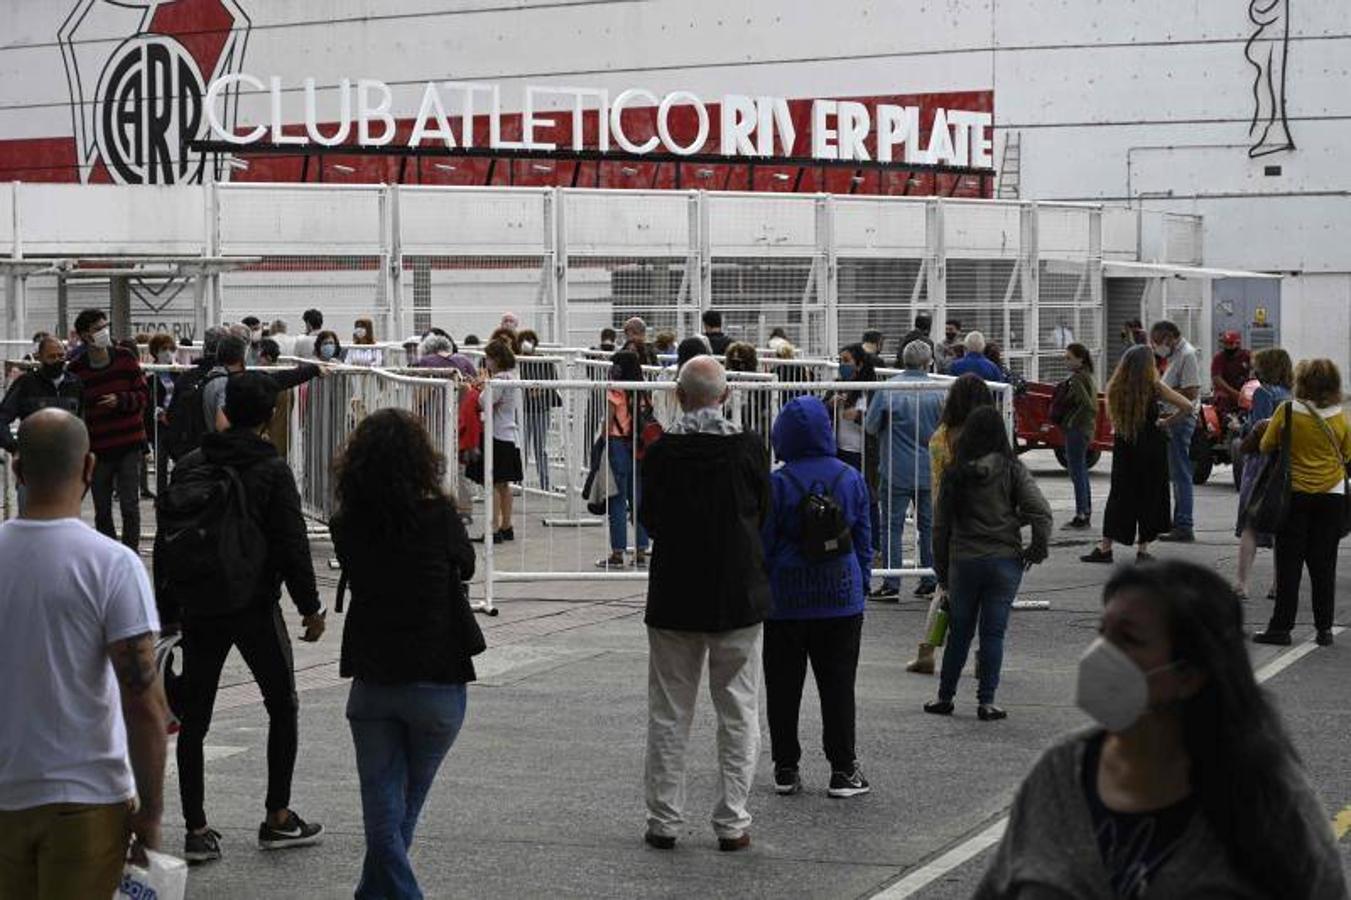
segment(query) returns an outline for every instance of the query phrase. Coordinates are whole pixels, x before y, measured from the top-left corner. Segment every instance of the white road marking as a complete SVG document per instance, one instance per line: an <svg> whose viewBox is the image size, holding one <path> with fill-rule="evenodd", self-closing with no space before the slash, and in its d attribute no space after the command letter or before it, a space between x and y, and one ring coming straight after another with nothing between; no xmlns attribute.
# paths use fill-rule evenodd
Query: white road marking
<svg viewBox="0 0 1351 900"><path fill-rule="evenodd" d="M906 900L1000 841L1005 833L1009 820L1007 814L991 825L874 895L877 900ZM1256 670L1255 677L1259 684L1270 680L1317 648L1314 638L1310 639L1280 654ZM1335 636L1346 629L1339 626L1332 629Z"/></svg>

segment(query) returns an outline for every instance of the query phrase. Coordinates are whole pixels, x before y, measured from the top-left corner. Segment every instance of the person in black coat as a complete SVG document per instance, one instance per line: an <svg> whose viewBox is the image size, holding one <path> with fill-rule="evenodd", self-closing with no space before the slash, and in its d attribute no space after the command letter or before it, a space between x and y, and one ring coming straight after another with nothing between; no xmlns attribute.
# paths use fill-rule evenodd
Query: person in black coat
<svg viewBox="0 0 1351 900"><path fill-rule="evenodd" d="M220 834L209 827L204 809L203 743L209 728L221 671L232 647L238 649L261 691L269 718L267 816L259 829L259 846L267 850L317 843L323 826L303 821L290 807L290 789L298 747L298 706L290 641L279 604L282 582L303 619L305 641L317 641L325 629L325 608L319 600L300 498L289 466L260 434L270 422L276 402L276 384L265 373L242 373L228 381L224 410L230 428L204 436L201 448L181 459L174 470L169 490L158 508L166 510L177 501L177 487L201 475L200 467L227 468L237 474L247 506L247 521L261 530L261 559L239 562L258 573L252 588L241 595L208 602L204 593L177 590L169 573L180 570L171 557L177 546L162 526L156 536L154 567L158 610L165 633L181 629L184 662L177 757L181 799L186 823L185 858L196 863L220 858Z"/></svg>
<svg viewBox="0 0 1351 900"><path fill-rule="evenodd" d="M11 424L22 420L38 410L50 407L60 408L78 417L82 416L84 387L78 376L66 372L66 355L60 341L50 335L39 339L36 356L38 367L19 376L10 386L0 403L0 448L11 454L17 454L18 443L11 431ZM16 490L19 513L24 513L27 491L21 483Z"/></svg>
<svg viewBox="0 0 1351 900"><path fill-rule="evenodd" d="M354 679L347 705L361 787L366 853L357 896L421 897L407 856L420 810L440 765L455 740L465 716L467 683L476 679L471 656L484 647L462 586L474 573L475 553L453 503L441 489L444 464L419 420L407 411L386 407L365 418L356 428L338 465L338 510L330 522L336 552L354 595L343 635L340 674Z"/></svg>
<svg viewBox="0 0 1351 900"><path fill-rule="evenodd" d="M771 604L760 533L772 504L768 459L761 436L745 433L721 414L728 392L725 371L713 357L694 357L679 371L677 395L684 413L646 453L638 518L654 538L645 620L649 642L649 717L646 764L647 844L660 849L672 849L683 818L685 750L705 658L718 721L722 794L711 821L721 850L742 850L750 845L750 816L745 807L758 756L759 736L758 705L762 625Z"/></svg>

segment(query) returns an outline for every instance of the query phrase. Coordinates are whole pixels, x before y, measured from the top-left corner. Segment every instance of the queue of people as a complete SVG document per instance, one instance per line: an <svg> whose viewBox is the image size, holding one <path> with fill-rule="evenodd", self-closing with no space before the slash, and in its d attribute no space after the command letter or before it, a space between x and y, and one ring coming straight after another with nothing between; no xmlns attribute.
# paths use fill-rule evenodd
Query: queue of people
<svg viewBox="0 0 1351 900"><path fill-rule="evenodd" d="M649 567L645 617L649 652L645 844L671 851L683 833L687 740L705 667L718 726L719 797L710 820L721 852L751 847L750 795L759 751L759 696L763 677L777 795L805 789L797 719L808 664L820 691L829 798L846 799L871 792L856 755L855 685L867 600L898 600L899 579L869 592L872 569L901 567L904 520L913 510L930 621L911 671L934 673L937 620L948 621L932 715L953 715L959 678L977 638L977 719L994 723L1009 715L996 701L1010 611L1025 571L1048 558L1051 508L1015 451L987 383L993 365L979 332L962 339L969 367L944 392L930 387L935 345L919 336L903 344L895 389L869 392L882 337L841 350L839 380L860 390L796 397L758 424L769 428L777 469L747 419L729 418L727 370L709 355L721 322L705 320L705 337L679 345L675 414L649 439L642 432L656 417L643 391L608 390L603 428L620 501L610 504L610 567L624 566L632 520L638 567ZM0 895L35 884L70 896L107 894L120 870L128 830L146 847L160 847L166 721L171 710L154 663L154 634L176 632L185 664L173 701L186 856L197 863L221 858L223 840L206 815L202 751L226 654L237 647L262 691L268 716L268 781L257 845L274 850L317 843L324 830L292 809L291 784L300 739L295 671L279 605L283 584L312 642L326 629L294 478L267 435L281 391L323 373L310 366L291 374L248 371L249 358L273 364L286 354L247 322L249 337L215 329L193 380L161 384L165 416L194 402L196 446L181 446L160 501L153 590L136 555L78 523L82 491L93 484L98 531L112 531L112 488L123 501L123 543L141 530L128 516L125 448L144 443L144 412L162 406L132 356L108 341L106 319L81 314L83 353L57 371L59 344L37 347L42 368L0 408L20 420L15 469L27 498L19 520L0 526L0 562L51 556L46 528L85 550L64 562L54 589L26 577L0 584L0 626L37 667L75 660L47 686L55 711L101 722L86 747L55 746L60 729L38 716L0 737ZM1242 599L1214 573L1188 563L1153 561L1152 539L1187 540L1195 525L1176 488L1175 447L1194 408L1195 353L1168 322L1122 358L1106 387L1116 444L1101 542L1085 561L1112 562L1114 544L1137 545L1136 566L1119 568L1105 587L1102 632L1079 664L1077 702L1097 726L1050 749L1028 777L977 897L1016 896L1041 886L1080 896L1130 896L1144 884L1202 893L1255 885L1268 894L1336 898L1346 891L1332 837L1283 728L1256 685L1244 651ZM465 720L474 656L485 648L463 587L476 568L472 543L441 478L445 464L412 414L387 408L362 418L339 457L332 539L353 599L339 667L353 681L346 709L356 754L366 848L356 897L420 896L409 855L423 803ZM1254 360L1261 383L1253 398L1254 481L1283 454L1294 492L1276 530L1277 606L1258 643L1290 643L1303 568L1309 568L1318 644L1331 644L1337 542L1349 528L1346 468L1351 446L1336 366L1265 351ZM482 442L491 441L494 518L484 540L514 541L511 485L523 479L521 422L530 428L529 396L506 385L538 344L512 315L484 346L484 377L494 382ZM1071 375L1063 417L1079 529L1092 523L1085 458L1098 413L1091 354L1072 341L1064 348ZM14 865L8 849L33 838L82 842L79 866ZM627 322L610 379L638 383L651 348L641 319ZM427 334L421 345L430 367L459 368L449 335ZM73 794L42 768L51 757L65 758L89 790ZM82 627L68 646L52 642L53 616L77 616ZM27 682L0 678L0 700L16 703ZM93 824L76 839L64 819L78 812ZM315 357L334 343L315 323ZM1239 534L1262 540L1240 513ZM745 353L726 345L730 370Z"/></svg>

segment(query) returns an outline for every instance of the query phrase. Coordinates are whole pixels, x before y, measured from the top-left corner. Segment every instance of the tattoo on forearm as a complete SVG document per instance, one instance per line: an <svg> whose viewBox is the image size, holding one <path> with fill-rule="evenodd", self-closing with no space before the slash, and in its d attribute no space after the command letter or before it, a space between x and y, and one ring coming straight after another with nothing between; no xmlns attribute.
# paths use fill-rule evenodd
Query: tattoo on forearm
<svg viewBox="0 0 1351 900"><path fill-rule="evenodd" d="M113 644L110 648L110 657L120 685L124 691L134 694L141 694L154 684L158 675L155 663L153 634L145 633Z"/></svg>

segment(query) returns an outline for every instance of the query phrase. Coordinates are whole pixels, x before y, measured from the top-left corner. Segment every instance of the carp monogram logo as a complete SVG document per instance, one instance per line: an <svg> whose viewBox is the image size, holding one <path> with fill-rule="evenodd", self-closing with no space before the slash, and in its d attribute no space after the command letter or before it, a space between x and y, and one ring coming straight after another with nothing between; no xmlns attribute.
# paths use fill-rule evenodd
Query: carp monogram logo
<svg viewBox="0 0 1351 900"><path fill-rule="evenodd" d="M58 33L70 91L74 137L82 182L109 182L125 184L168 184L201 181L209 165L214 171L221 161L191 150L189 142L205 136L207 127L203 104L208 83L241 70L251 21L235 0L79 0ZM234 124L238 103L238 90L222 93L224 123Z"/></svg>

